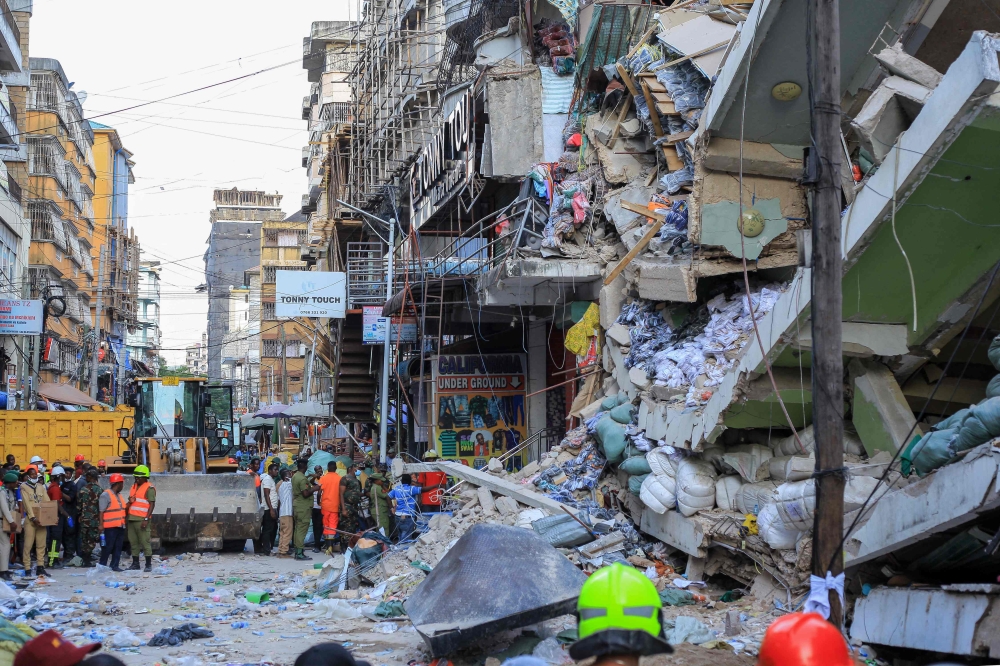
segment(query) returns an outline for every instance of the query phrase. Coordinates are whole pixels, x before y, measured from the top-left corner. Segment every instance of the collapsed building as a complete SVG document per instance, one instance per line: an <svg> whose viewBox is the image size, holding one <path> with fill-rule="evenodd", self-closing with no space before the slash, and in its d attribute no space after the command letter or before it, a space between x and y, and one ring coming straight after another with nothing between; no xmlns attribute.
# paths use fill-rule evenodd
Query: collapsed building
<svg viewBox="0 0 1000 666"><path fill-rule="evenodd" d="M433 448L446 460L481 470L494 462L538 491L583 511L619 510L639 534L686 556L689 581L721 573L757 591L799 600L808 588L815 495L812 423L810 186L813 180L806 3L697 0L666 6L638 3L488 3L472 0L417 8L385 36L369 22L390 10L375 2L353 45L362 54L353 73L355 116L370 119L347 138L365 165L329 162L338 194L323 204L334 264L347 268L349 309L335 348L360 369L334 394L334 410L346 419L373 421L371 384L362 398L350 398L351 386L370 381L384 347L364 347L365 317L383 318L392 334L391 445L413 457ZM997 135L1000 22L975 12L976 26L958 25L966 3L841 0L843 316L848 614L852 639L866 644L967 656L1000 657L995 628L1000 515L996 366L989 355L1000 288L995 280L1000 249L990 217ZM337 198L398 225L397 244L387 250L385 228L366 222ZM445 26L436 49L416 37L422 23ZM373 95L377 75L398 84L385 99ZM554 447L574 453L557 465L544 453ZM387 251L395 256L395 277L386 289ZM958 618L959 625L933 626L939 615ZM406 131L380 132L396 122Z"/></svg>

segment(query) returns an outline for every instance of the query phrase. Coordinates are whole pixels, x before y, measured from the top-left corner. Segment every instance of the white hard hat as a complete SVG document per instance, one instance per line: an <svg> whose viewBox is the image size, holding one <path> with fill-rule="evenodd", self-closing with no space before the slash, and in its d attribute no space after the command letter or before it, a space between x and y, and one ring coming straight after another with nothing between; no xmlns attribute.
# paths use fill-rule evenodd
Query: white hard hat
<svg viewBox="0 0 1000 666"><path fill-rule="evenodd" d="M65 471L63 467L60 466L56 466L51 470L50 475L54 476L57 475L64 475Z"/></svg>
<svg viewBox="0 0 1000 666"><path fill-rule="evenodd" d="M43 458L39 456L36 455L31 458L30 462L31 464L35 464L44 462Z"/></svg>

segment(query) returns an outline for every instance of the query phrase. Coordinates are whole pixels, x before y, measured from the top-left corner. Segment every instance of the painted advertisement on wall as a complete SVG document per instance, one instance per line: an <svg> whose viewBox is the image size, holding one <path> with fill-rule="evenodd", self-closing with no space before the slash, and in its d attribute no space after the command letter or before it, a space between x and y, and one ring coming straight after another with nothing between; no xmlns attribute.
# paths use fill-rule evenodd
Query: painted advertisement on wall
<svg viewBox="0 0 1000 666"><path fill-rule="evenodd" d="M438 356L433 366L434 372L436 422L434 433L434 446L442 458L460 461L477 469L486 466L491 457L499 457L518 446L527 436L527 410L526 389L527 373L526 356L522 354L446 355ZM516 470L522 466L525 456L523 452L510 460L508 467Z"/></svg>

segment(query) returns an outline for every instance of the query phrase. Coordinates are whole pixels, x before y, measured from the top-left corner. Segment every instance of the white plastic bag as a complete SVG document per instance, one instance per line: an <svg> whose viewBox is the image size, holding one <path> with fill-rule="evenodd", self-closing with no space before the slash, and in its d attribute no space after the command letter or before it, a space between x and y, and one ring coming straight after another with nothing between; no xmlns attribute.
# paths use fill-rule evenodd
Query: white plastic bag
<svg viewBox="0 0 1000 666"><path fill-rule="evenodd" d="M744 483L742 478L738 475L722 476L716 482L716 505L721 509L728 511L735 511L737 496L741 488Z"/></svg>
<svg viewBox="0 0 1000 666"><path fill-rule="evenodd" d="M676 476L676 471L679 460L683 459L683 455L678 452L671 446L666 446L662 447L657 447L647 453L646 457L653 475Z"/></svg>
<svg viewBox="0 0 1000 666"><path fill-rule="evenodd" d="M785 483L779 486L775 491L775 508L781 524L787 530L806 531L812 527L815 514L816 494L814 479Z"/></svg>
<svg viewBox="0 0 1000 666"><path fill-rule="evenodd" d="M727 450L721 459L721 463L723 471L730 474L735 473L740 475L750 484L766 478L767 462L772 456L771 450L766 446L758 444L736 446Z"/></svg>
<svg viewBox="0 0 1000 666"><path fill-rule="evenodd" d="M329 620L356 619L362 617L361 613L353 607L347 601L340 599L324 599L312 605L313 606L305 611L288 615L293 619L325 619Z"/></svg>
<svg viewBox="0 0 1000 666"><path fill-rule="evenodd" d="M752 484L744 484L737 493L736 500L736 508L740 513L757 515L764 505L774 502L772 496L774 489L778 486L773 482L768 480Z"/></svg>
<svg viewBox="0 0 1000 666"><path fill-rule="evenodd" d="M141 639L135 634L128 629L124 628L112 637L112 645L116 648L139 647L137 646L143 645Z"/></svg>
<svg viewBox="0 0 1000 666"><path fill-rule="evenodd" d="M776 504L768 504L761 511L757 518L757 523L759 534L768 544L772 548L780 550L787 550L795 548L799 535L799 531L786 529L779 518Z"/></svg>
<svg viewBox="0 0 1000 666"><path fill-rule="evenodd" d="M573 661L568 652L562 645L558 639L554 637L550 637L541 641L533 650L532 656L537 658L553 666L559 666L563 664L571 664Z"/></svg>
<svg viewBox="0 0 1000 666"><path fill-rule="evenodd" d="M674 476L651 474L644 479L640 489L640 499L645 506L657 514L662 514L676 506L676 481Z"/></svg>
<svg viewBox="0 0 1000 666"><path fill-rule="evenodd" d="M90 584L100 584L104 582L112 576L111 568L98 564L95 567L89 570L86 575L87 582Z"/></svg>
<svg viewBox="0 0 1000 666"><path fill-rule="evenodd" d="M715 505L715 488L716 474L714 466L709 462L696 458L686 458L678 465L677 474L677 501L678 509L684 516L691 516L701 510L712 509Z"/></svg>
<svg viewBox="0 0 1000 666"><path fill-rule="evenodd" d="M792 482L810 479L815 468L815 458L811 456L779 456L769 459L768 466L771 480L778 482Z"/></svg>

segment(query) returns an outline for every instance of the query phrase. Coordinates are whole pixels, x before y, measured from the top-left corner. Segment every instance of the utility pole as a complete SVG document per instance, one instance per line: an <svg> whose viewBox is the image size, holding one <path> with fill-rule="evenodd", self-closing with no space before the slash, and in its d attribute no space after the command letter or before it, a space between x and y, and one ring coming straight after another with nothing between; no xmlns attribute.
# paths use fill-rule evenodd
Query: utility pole
<svg viewBox="0 0 1000 666"><path fill-rule="evenodd" d="M312 342L307 364L306 373L306 380L304 402L309 402L311 397L311 387L313 375L313 370L317 335L315 331L313 333Z"/></svg>
<svg viewBox="0 0 1000 666"><path fill-rule="evenodd" d="M284 322L281 326L280 336L282 351L281 357L282 359L282 404L289 404L287 361L287 349Z"/></svg>
<svg viewBox="0 0 1000 666"><path fill-rule="evenodd" d="M842 326L841 186L840 181L842 149L840 128L841 116L841 90L839 0L808 0L813 24L807 27L807 38L812 40L813 63L812 80L814 103L811 122L815 145L809 160L816 180L813 198L812 223L812 310L814 427L816 435L816 507L813 544L812 573L824 579L828 572L836 576L843 571L842 543L844 524L844 456ZM839 628L842 624L843 610L838 593L829 591L830 622Z"/></svg>
<svg viewBox="0 0 1000 666"><path fill-rule="evenodd" d="M90 381L90 397L96 400L98 391L97 389L98 379L98 363L101 327L103 310L104 280L105 256L106 246L102 244L99 254L99 264L97 276L97 298L93 331L94 335L92 350Z"/></svg>
<svg viewBox="0 0 1000 666"><path fill-rule="evenodd" d="M381 384L379 424L379 461L384 464L387 459L388 394L390 359L390 347L392 328L391 316L386 323L386 329L383 354L383 362ZM389 222L389 237L387 257L386 301L393 295L393 258L396 220L392 218Z"/></svg>

